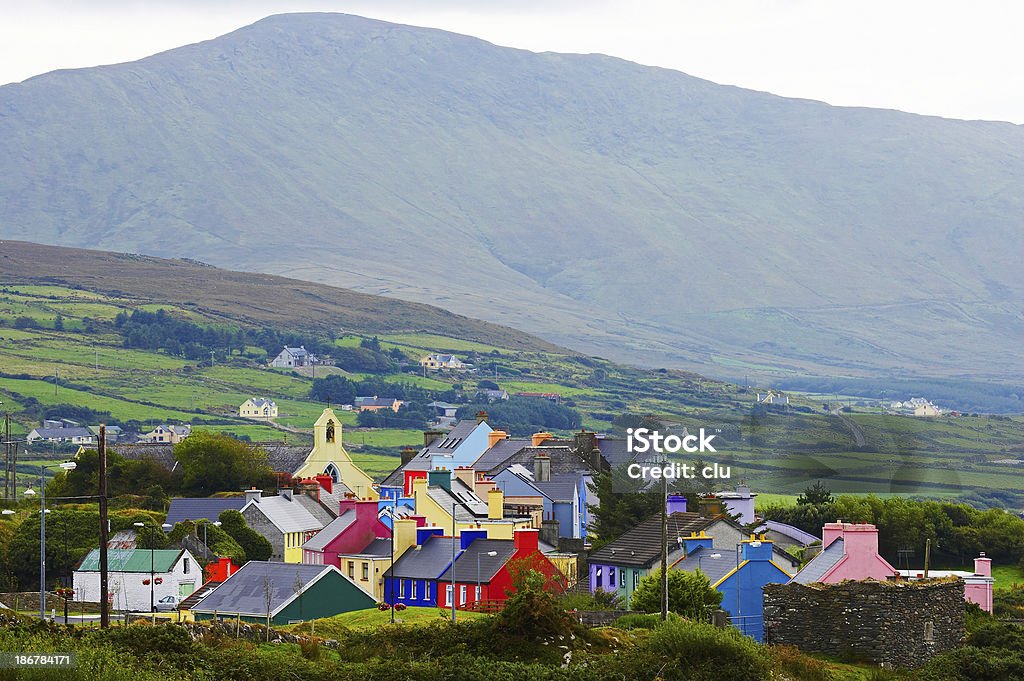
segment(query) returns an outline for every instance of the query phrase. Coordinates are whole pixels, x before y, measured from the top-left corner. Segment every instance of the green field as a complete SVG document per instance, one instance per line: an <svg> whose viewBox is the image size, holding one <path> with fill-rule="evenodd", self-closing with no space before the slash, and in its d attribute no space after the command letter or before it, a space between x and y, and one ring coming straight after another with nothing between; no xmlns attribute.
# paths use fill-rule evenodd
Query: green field
<svg viewBox="0 0 1024 681"><path fill-rule="evenodd" d="M346 613L329 618L280 627L281 630L297 633L310 633L311 629L318 637L331 638L343 629L357 630L374 629L384 626L390 626L392 612L370 609ZM395 623L410 626L427 625L442 621L446 616L450 622L450 612L434 608L410 607L395 613ZM466 611L459 611L456 619L463 620L480 619L488 615Z"/></svg>

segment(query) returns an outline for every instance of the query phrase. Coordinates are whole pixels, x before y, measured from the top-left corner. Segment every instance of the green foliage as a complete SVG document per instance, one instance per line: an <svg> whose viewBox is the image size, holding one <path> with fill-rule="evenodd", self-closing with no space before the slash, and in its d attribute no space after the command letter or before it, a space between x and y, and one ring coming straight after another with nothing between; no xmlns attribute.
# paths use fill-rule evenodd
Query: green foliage
<svg viewBox="0 0 1024 681"><path fill-rule="evenodd" d="M834 500L831 491L823 484L821 480L817 480L814 485L806 488L802 495L798 496L796 502L798 505L807 504L831 504Z"/></svg>
<svg viewBox="0 0 1024 681"><path fill-rule="evenodd" d="M221 526L216 526L212 522L202 521L197 522L189 520L177 523L168 534L169 541L177 544L186 536L192 536L202 542L205 536L208 547L216 556L229 557L238 565L244 564L247 559L245 551L235 539Z"/></svg>
<svg viewBox="0 0 1024 681"><path fill-rule="evenodd" d="M269 541L264 537L248 527L242 514L238 511L229 509L222 512L218 518L222 524L220 529L230 536L242 550L248 560L264 561L269 559L272 553L272 547Z"/></svg>
<svg viewBox="0 0 1024 681"><path fill-rule="evenodd" d="M275 476L268 464L266 452L261 448L244 443L229 436L208 431L198 431L174 446L174 456L183 469L181 486L183 491L191 495L205 496L222 491L236 491L254 485L258 487L269 487L275 485Z"/></svg>
<svg viewBox="0 0 1024 681"><path fill-rule="evenodd" d="M710 620L710 612L721 603L722 594L711 587L710 579L700 571L688 572L670 569L668 575L668 590L669 610L689 619L704 621ZM631 608L638 611L652 613L662 611L662 573L659 569L641 580L630 601Z"/></svg>
<svg viewBox="0 0 1024 681"><path fill-rule="evenodd" d="M583 419L577 411L542 398L513 397L509 399L486 403L476 403L463 406L456 412L459 419L473 418L478 411L487 411L491 423L498 424L513 436L525 436L543 430L574 430L580 428Z"/></svg>
<svg viewBox="0 0 1024 681"><path fill-rule="evenodd" d="M135 460L129 460L118 455L115 448L107 451L108 494L113 497L128 494L135 494L142 490L155 493L155 489L177 491L179 481L157 461L146 458ZM99 488L99 456L97 450L87 449L76 456L76 469L56 475L47 485L47 496L52 499L65 498L88 498L97 495Z"/></svg>
<svg viewBox="0 0 1024 681"><path fill-rule="evenodd" d="M1001 649L997 651L973 646L964 646L936 656L915 672L915 680L924 681L1006 681L1024 678L1024 654L1019 650L1011 650Z"/></svg>
<svg viewBox="0 0 1024 681"><path fill-rule="evenodd" d="M660 613L630 613L617 618L613 621L612 626L617 628L626 630L637 629L654 629L662 624ZM675 613L670 611L667 620L679 620L680 616Z"/></svg>
<svg viewBox="0 0 1024 681"><path fill-rule="evenodd" d="M508 599L495 621L495 630L505 635L531 641L549 641L559 637L566 637L580 627L568 614L549 588L549 578L544 574L534 569L520 569L512 572L514 592Z"/></svg>
<svg viewBox="0 0 1024 681"><path fill-rule="evenodd" d="M567 610L591 611L596 610L615 610L623 608L623 598L616 592L599 589L593 593L568 592L560 597L561 606Z"/></svg>

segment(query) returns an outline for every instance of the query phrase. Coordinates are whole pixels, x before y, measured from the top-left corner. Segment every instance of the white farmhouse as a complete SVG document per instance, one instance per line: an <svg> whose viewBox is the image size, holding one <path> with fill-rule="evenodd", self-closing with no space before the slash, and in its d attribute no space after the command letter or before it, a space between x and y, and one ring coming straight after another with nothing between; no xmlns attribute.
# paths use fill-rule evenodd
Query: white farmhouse
<svg viewBox="0 0 1024 681"><path fill-rule="evenodd" d="M302 346L297 348L285 346L281 352L271 362L271 366L279 368L289 368L309 366L313 365L317 363L317 358Z"/></svg>
<svg viewBox="0 0 1024 681"><path fill-rule="evenodd" d="M264 420L268 420L278 417L278 408L275 402L271 400L263 398L248 398L239 408L239 415L244 418Z"/></svg>
<svg viewBox="0 0 1024 681"><path fill-rule="evenodd" d="M154 603L172 595L178 602L191 594L203 581L202 569L189 551L181 549L108 549L108 601L115 611L150 611L151 589ZM93 549L83 560L73 574L74 600L94 603L100 601L99 549ZM155 578L151 581L151 569Z"/></svg>

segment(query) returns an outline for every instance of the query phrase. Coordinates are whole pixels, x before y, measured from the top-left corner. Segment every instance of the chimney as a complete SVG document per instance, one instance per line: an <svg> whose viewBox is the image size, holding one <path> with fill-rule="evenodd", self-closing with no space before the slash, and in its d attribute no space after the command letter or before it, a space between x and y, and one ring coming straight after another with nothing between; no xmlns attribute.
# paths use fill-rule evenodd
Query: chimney
<svg viewBox="0 0 1024 681"><path fill-rule="evenodd" d="M514 548L517 552L534 553L538 551L539 543L539 531L536 529L516 529L513 533Z"/></svg>
<svg viewBox="0 0 1024 681"><path fill-rule="evenodd" d="M293 490L290 488L283 488L279 490L279 496L287 500L288 501L292 501L293 497Z"/></svg>
<svg viewBox="0 0 1024 681"><path fill-rule="evenodd" d="M354 510L356 506L357 500L355 496L350 493L346 494L345 498L339 501L339 516L350 510Z"/></svg>
<svg viewBox="0 0 1024 681"><path fill-rule="evenodd" d="M418 450L413 447L406 447L401 449L401 465L404 466L410 462L415 457L418 452Z"/></svg>
<svg viewBox="0 0 1024 681"><path fill-rule="evenodd" d="M417 521L413 518L395 519L394 528L394 552L396 559L402 555L409 548L416 545L416 537Z"/></svg>
<svg viewBox="0 0 1024 681"><path fill-rule="evenodd" d="M486 500L490 490L496 487L496 481L484 479L480 477L475 481L474 490L477 496L482 500Z"/></svg>
<svg viewBox="0 0 1024 681"><path fill-rule="evenodd" d="M259 502L262 492L262 490L257 489L254 487L245 491L245 504L249 503L250 501L254 501Z"/></svg>
<svg viewBox="0 0 1024 681"><path fill-rule="evenodd" d="M840 520L835 521L837 522L827 523L823 526L822 533L822 550L828 547L835 539L843 537L844 523Z"/></svg>
<svg viewBox="0 0 1024 681"><path fill-rule="evenodd" d="M488 435L488 449L493 447L500 442L508 438L508 433L504 431L498 430L492 430Z"/></svg>
<svg viewBox="0 0 1024 681"><path fill-rule="evenodd" d="M550 481L551 475L550 471L551 467L551 462L549 454L545 452L537 452L534 457L534 480L537 482L546 482Z"/></svg>
<svg viewBox="0 0 1024 681"><path fill-rule="evenodd" d="M424 431L424 447L428 447L435 441L442 437L443 433L435 430L429 431Z"/></svg>
<svg viewBox="0 0 1024 681"><path fill-rule="evenodd" d="M298 493L306 495L316 500L319 500L320 483L316 479L307 478L299 481L297 485Z"/></svg>
<svg viewBox="0 0 1024 681"><path fill-rule="evenodd" d="M440 527L430 526L432 527L416 527L416 546L423 546L432 536L444 536L444 530Z"/></svg>
<svg viewBox="0 0 1024 681"><path fill-rule="evenodd" d="M698 548L713 549L713 539L702 530L699 534L695 532L691 532L690 537L682 537L682 545L687 556Z"/></svg>
<svg viewBox="0 0 1024 681"><path fill-rule="evenodd" d="M539 539L548 544L558 547L559 543L559 521L552 517L542 520Z"/></svg>
<svg viewBox="0 0 1024 681"><path fill-rule="evenodd" d="M983 551L978 558L974 558L974 571L975 575L989 577L991 576L991 559L985 557L985 553Z"/></svg>
<svg viewBox="0 0 1024 681"><path fill-rule="evenodd" d="M357 521L363 521L377 518L378 510L379 506L377 500L357 500L355 503L355 512Z"/></svg>
<svg viewBox="0 0 1024 681"><path fill-rule="evenodd" d="M460 481L466 485L473 492L475 481L476 473L474 469L470 467L465 467L459 466L452 472L455 479Z"/></svg>
<svg viewBox="0 0 1024 681"><path fill-rule="evenodd" d="M771 541L767 540L763 534L759 537L752 534L749 539L744 540L741 544L741 556L742 560L757 561L770 561L773 557L773 545Z"/></svg>
<svg viewBox="0 0 1024 681"><path fill-rule="evenodd" d="M460 534L460 549L465 550L477 539L487 539L487 531L484 529L463 529Z"/></svg>
<svg viewBox="0 0 1024 681"><path fill-rule="evenodd" d="M596 446L596 433L590 432L582 429L579 433L574 433L573 437L574 443L574 448L576 452L585 458Z"/></svg>
<svg viewBox="0 0 1024 681"><path fill-rule="evenodd" d="M544 441L553 439L553 435L548 432L539 432L533 434L531 438L531 447L538 447L542 445Z"/></svg>
<svg viewBox="0 0 1024 681"><path fill-rule="evenodd" d="M477 412L476 417L476 421L477 425L487 422L488 418L488 413L482 410Z"/></svg>
<svg viewBox="0 0 1024 681"><path fill-rule="evenodd" d="M428 485L430 486L441 487L451 492L451 482L452 472L446 469L436 469L428 472Z"/></svg>
<svg viewBox="0 0 1024 681"><path fill-rule="evenodd" d="M843 530L844 548L847 555L854 555L870 557L878 556L878 531L875 525L866 523L850 524L844 524Z"/></svg>
<svg viewBox="0 0 1024 681"><path fill-rule="evenodd" d="M332 494L333 484L333 478L329 475L324 474L320 474L315 477L316 481L318 482L319 486L323 488L328 494Z"/></svg>
<svg viewBox="0 0 1024 681"><path fill-rule="evenodd" d="M504 495L501 489L495 488L490 490L487 497L488 509L488 519L493 520L501 520L504 516Z"/></svg>
<svg viewBox="0 0 1024 681"><path fill-rule="evenodd" d="M422 471L406 470L402 472L404 477L403 484L403 492L406 497L411 497L413 493L413 484L416 479L427 479L427 471Z"/></svg>
<svg viewBox="0 0 1024 681"><path fill-rule="evenodd" d="M667 499L666 511L670 515L674 513L685 513L687 510L687 500L683 495L670 494Z"/></svg>

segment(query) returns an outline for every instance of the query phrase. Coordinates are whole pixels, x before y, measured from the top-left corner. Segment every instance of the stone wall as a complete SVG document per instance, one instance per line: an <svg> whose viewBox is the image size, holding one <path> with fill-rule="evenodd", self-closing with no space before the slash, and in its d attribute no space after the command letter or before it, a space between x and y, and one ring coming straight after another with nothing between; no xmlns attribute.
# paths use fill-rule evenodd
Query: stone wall
<svg viewBox="0 0 1024 681"><path fill-rule="evenodd" d="M636 614L635 611L625 610L600 610L582 611L582 610L575 613L579 622L584 625L590 627L597 627L608 626L616 619L622 616L630 614Z"/></svg>
<svg viewBox="0 0 1024 681"><path fill-rule="evenodd" d="M887 666L916 667L937 654L960 644L965 636L964 582L958 578L912 582L849 581L836 584L771 584L764 587L764 624L767 643L795 646L803 651L853 657Z"/></svg>
<svg viewBox="0 0 1024 681"><path fill-rule="evenodd" d="M272 548L271 561L283 562L285 549L284 542L284 536L278 528L266 518L264 514L250 508L243 513L244 518L248 526L259 534L265 537L270 543Z"/></svg>

